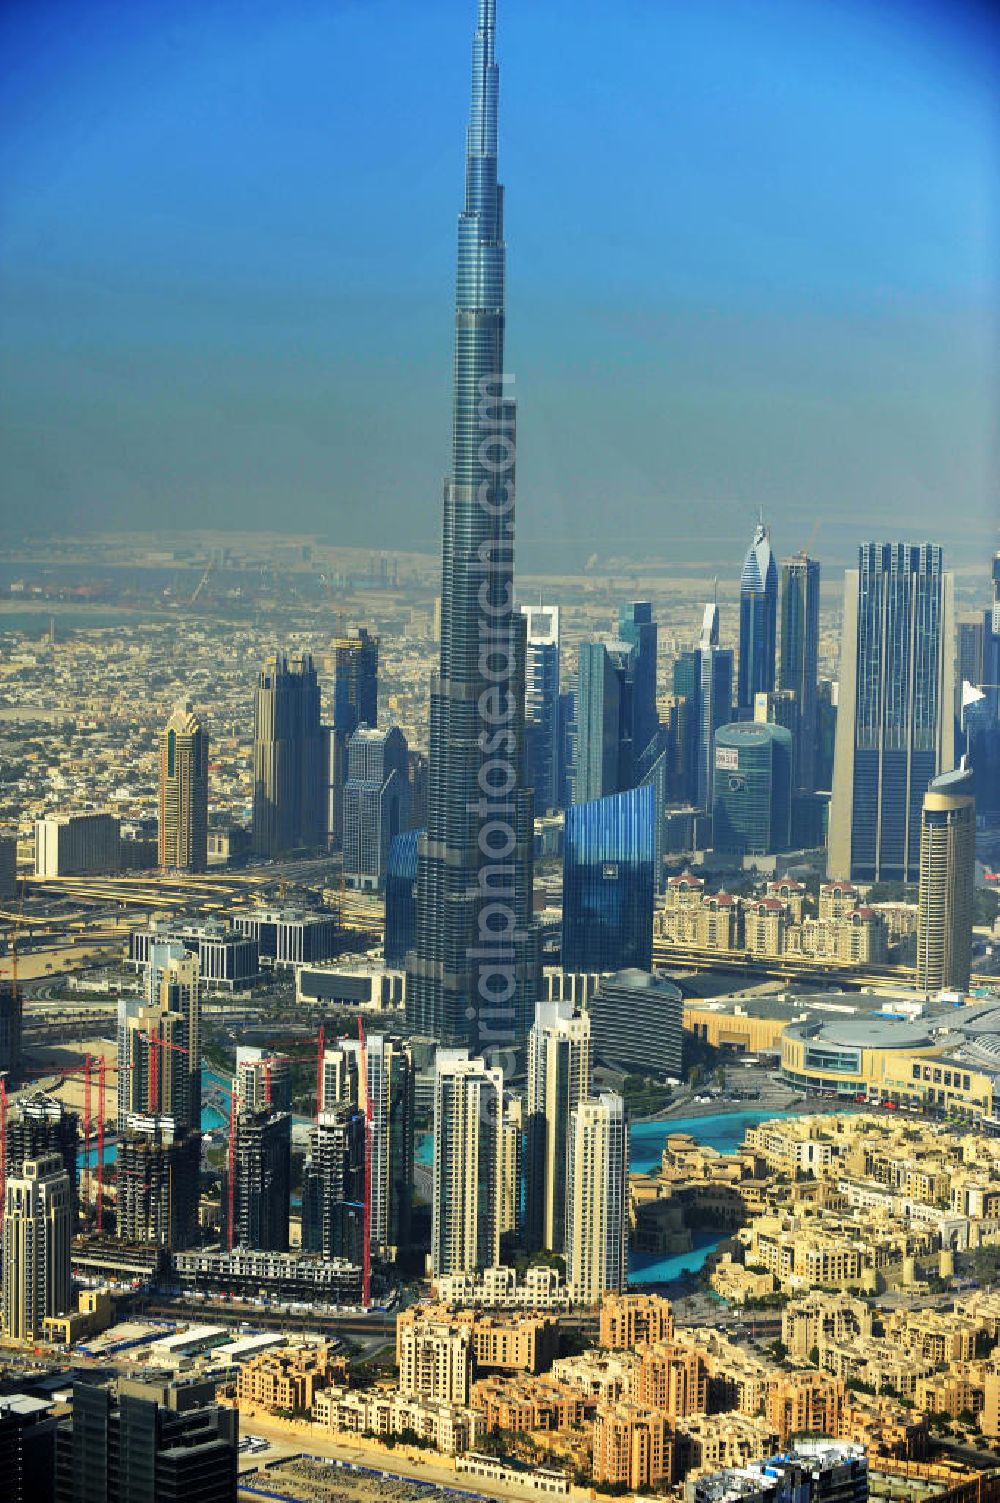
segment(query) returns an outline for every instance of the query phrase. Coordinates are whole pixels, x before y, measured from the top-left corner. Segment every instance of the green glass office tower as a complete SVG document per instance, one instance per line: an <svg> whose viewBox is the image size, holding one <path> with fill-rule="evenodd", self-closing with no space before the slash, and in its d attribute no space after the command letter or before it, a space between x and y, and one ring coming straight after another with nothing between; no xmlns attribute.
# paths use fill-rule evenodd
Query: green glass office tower
<svg viewBox="0 0 1000 1503"><path fill-rule="evenodd" d="M427 832L418 842L417 943L408 956L407 1014L410 1027L447 1043L467 1043L492 1059L525 1037L533 1017L540 972L539 934L531 919L533 799L524 776L524 696L525 620L513 605L514 459L515 409L504 370L505 266L502 189L497 182L498 69L495 58L495 0L480 0L473 53L471 114L467 140L465 204L459 218L454 369L452 472L444 492L440 667L431 689Z"/></svg>
<svg viewBox="0 0 1000 1503"><path fill-rule="evenodd" d="M783 726L767 723L738 722L720 728L715 738L713 798L713 841L716 849L747 855L768 855L788 849L791 835L792 734Z"/></svg>

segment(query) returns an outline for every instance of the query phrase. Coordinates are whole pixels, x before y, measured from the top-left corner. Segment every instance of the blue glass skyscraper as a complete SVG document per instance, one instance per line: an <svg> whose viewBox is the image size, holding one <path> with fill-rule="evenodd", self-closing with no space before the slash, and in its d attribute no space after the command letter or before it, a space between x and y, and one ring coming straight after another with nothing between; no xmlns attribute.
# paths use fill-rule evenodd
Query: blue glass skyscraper
<svg viewBox="0 0 1000 1503"><path fill-rule="evenodd" d="M922 799L932 778L954 766L955 689L954 684L955 645L952 579L943 570L942 548L931 544L867 543L859 549L859 568L846 574L838 718L827 868L831 877L868 881L917 881L919 872Z"/></svg>
<svg viewBox="0 0 1000 1503"><path fill-rule="evenodd" d="M579 650L576 700L576 758L574 802L585 802L611 795L631 786L633 765L631 727L631 673L633 650L622 641L593 641L581 643Z"/></svg>
<svg viewBox="0 0 1000 1503"><path fill-rule="evenodd" d="M647 785L620 794L572 806L566 811L563 887L562 967L568 971L614 971L630 967L648 970L651 964L657 807L654 787Z"/></svg>
<svg viewBox="0 0 1000 1503"><path fill-rule="evenodd" d="M755 698L757 692L771 692L775 686L778 587L777 570L766 529L762 519L758 524L744 561L740 586L740 632L737 703L741 719L753 719Z"/></svg>
<svg viewBox="0 0 1000 1503"><path fill-rule="evenodd" d="M426 832L411 830L395 836L389 849L385 886L385 915L384 954L387 965L400 966L405 964L407 955L416 942L416 911L417 851L418 836Z"/></svg>
<svg viewBox="0 0 1000 1503"><path fill-rule="evenodd" d="M540 980L540 934L532 919L533 798L524 778L525 621L513 605L514 452L515 410L504 371L505 261L502 190L497 181L498 68L495 58L495 0L479 0L473 55L470 121L467 136L464 207L459 217L451 476L444 491L440 666L431 688L427 834L418 841L417 938L408 958L407 1014L410 1027L448 1044L468 1044L496 1064L514 1040L527 1036Z"/></svg>

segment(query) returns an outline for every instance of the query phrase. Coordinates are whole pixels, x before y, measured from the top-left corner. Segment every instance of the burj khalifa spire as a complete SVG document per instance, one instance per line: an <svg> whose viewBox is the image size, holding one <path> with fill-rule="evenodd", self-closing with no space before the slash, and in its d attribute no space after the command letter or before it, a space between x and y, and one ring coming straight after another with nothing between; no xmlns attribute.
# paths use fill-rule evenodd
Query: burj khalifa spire
<svg viewBox="0 0 1000 1503"><path fill-rule="evenodd" d="M540 942L532 916L533 794L524 785L524 619L513 604L515 407L504 361L506 254L503 224L504 192L497 179L499 75L495 52L495 0L479 0L473 55L470 117L467 135L464 205L458 223L451 475L444 488L440 664L431 686L428 824L418 843L416 948L407 957L407 1013L410 1026L447 1044L467 1044L498 1062L522 1040L532 1021L539 984Z"/></svg>

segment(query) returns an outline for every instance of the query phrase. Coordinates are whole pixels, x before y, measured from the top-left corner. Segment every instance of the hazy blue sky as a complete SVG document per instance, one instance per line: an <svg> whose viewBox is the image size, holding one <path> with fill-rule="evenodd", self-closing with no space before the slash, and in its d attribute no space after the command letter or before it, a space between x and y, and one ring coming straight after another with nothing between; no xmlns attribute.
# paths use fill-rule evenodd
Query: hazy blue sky
<svg viewBox="0 0 1000 1503"><path fill-rule="evenodd" d="M986 551L998 516L1000 185L997 108L1000 53L989 6L877 0L499 0L503 177L508 187L509 355L520 401L519 530L526 562L618 548L739 562L758 504L765 507L779 552L801 546L822 516L817 552L839 559L860 535L922 535ZM0 13L0 46L9 73L0 110L0 507L10 532L165 523L311 529L349 545L438 547L441 482L448 459L452 288L474 0L7 0Z"/></svg>

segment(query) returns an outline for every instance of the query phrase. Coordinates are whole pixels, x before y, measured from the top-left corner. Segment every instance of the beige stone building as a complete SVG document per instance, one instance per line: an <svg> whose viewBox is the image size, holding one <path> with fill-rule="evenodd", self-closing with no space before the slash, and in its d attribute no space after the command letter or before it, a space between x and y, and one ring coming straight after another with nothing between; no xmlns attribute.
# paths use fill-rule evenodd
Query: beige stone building
<svg viewBox="0 0 1000 1503"><path fill-rule="evenodd" d="M667 1341L674 1336L674 1318L671 1303L661 1296L653 1294L619 1293L606 1295L600 1308L599 1344L603 1347L631 1350L643 1343Z"/></svg>
<svg viewBox="0 0 1000 1503"><path fill-rule="evenodd" d="M870 1307L862 1300L843 1295L833 1295L817 1291L784 1307L782 1314L782 1340L791 1355L806 1359L814 1348L819 1349L830 1343L867 1343L872 1336L872 1316Z"/></svg>
<svg viewBox="0 0 1000 1503"><path fill-rule="evenodd" d="M778 1433L766 1419L728 1412L688 1416L678 1421L674 1431L674 1480L679 1481L692 1472L713 1472L730 1468L741 1468L777 1450L779 1443Z"/></svg>
<svg viewBox="0 0 1000 1503"><path fill-rule="evenodd" d="M577 1356L558 1358L552 1365L551 1378L571 1388L585 1397L594 1399L605 1405L635 1397L640 1359L639 1354L632 1350L607 1351L589 1348Z"/></svg>
<svg viewBox="0 0 1000 1503"><path fill-rule="evenodd" d="M664 1414L672 1422L682 1417L705 1411L708 1406L708 1369L704 1356L696 1349L675 1341L663 1341L643 1347L639 1353L639 1366L635 1397L639 1403Z"/></svg>
<svg viewBox="0 0 1000 1503"><path fill-rule="evenodd" d="M844 1382L821 1372L782 1372L774 1375L768 1387L764 1414L778 1434L780 1443L785 1444L794 1435L809 1433L838 1437L841 1432L845 1394Z"/></svg>
<svg viewBox="0 0 1000 1503"><path fill-rule="evenodd" d="M444 1455L458 1455L478 1447L486 1433L482 1412L464 1406L421 1396L406 1396L394 1391L378 1390L358 1391L332 1385L320 1391L315 1397L312 1414L315 1422L332 1431L359 1434L370 1433L381 1439L412 1431Z"/></svg>
<svg viewBox="0 0 1000 1503"><path fill-rule="evenodd" d="M804 884L792 878L782 878L766 882L766 893L768 897L780 901L791 924L797 925L802 923L804 916L804 905L808 891Z"/></svg>
<svg viewBox="0 0 1000 1503"><path fill-rule="evenodd" d="M265 1351L243 1363L240 1368L237 1383L237 1397L240 1407L270 1410L310 1410L317 1394L332 1383L345 1381L347 1361L334 1355L326 1343L318 1345L304 1344Z"/></svg>
<svg viewBox="0 0 1000 1503"><path fill-rule="evenodd" d="M467 1405L469 1399L472 1371L472 1321L413 1306L398 1316L396 1334L396 1358L399 1369L399 1393L404 1396L419 1395L453 1404Z"/></svg>
<svg viewBox="0 0 1000 1503"><path fill-rule="evenodd" d="M775 1291L775 1278L771 1272L751 1269L740 1263L734 1261L731 1254L725 1253L714 1262L709 1277L712 1288L726 1301L735 1305L743 1305L748 1300L761 1298Z"/></svg>
<svg viewBox="0 0 1000 1503"><path fill-rule="evenodd" d="M768 897L754 900L744 906L744 941L746 950L752 954L768 957L779 957L785 953L786 916L784 905L777 899Z"/></svg>
<svg viewBox="0 0 1000 1503"><path fill-rule="evenodd" d="M834 920L842 918L856 907L859 901L859 891L853 884L845 881L833 881L821 884L819 892L818 915L820 920Z"/></svg>
<svg viewBox="0 0 1000 1503"><path fill-rule="evenodd" d="M598 1409L594 1422L593 1453L593 1481L621 1485L632 1490L653 1486L672 1475L672 1444L664 1416L630 1402L625 1402L612 1406L603 1406Z"/></svg>
<svg viewBox="0 0 1000 1503"><path fill-rule="evenodd" d="M984 1436L996 1440L1000 1440L1000 1359L985 1363L984 1374L984 1399L980 1422Z"/></svg>
<svg viewBox="0 0 1000 1503"><path fill-rule="evenodd" d="M574 1387L549 1377L480 1378L472 1386L471 1405L482 1412L487 1432L498 1430L514 1432L554 1431L582 1425L592 1419L597 1407L597 1398L587 1398Z"/></svg>
<svg viewBox="0 0 1000 1503"><path fill-rule="evenodd" d="M471 1318L471 1327L474 1365L477 1371L537 1374L549 1369L558 1352L559 1339L557 1319L553 1315L523 1314L511 1316L477 1315L467 1311L461 1318Z"/></svg>

